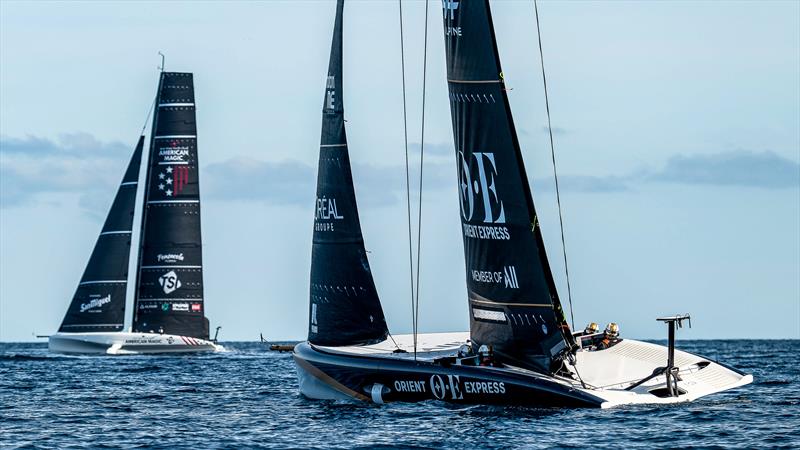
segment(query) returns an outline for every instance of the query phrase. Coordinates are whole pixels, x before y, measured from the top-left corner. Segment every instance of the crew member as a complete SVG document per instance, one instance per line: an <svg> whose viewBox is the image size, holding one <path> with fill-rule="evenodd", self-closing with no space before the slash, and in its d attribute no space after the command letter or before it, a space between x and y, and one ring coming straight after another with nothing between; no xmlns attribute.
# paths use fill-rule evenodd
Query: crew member
<svg viewBox="0 0 800 450"><path fill-rule="evenodd" d="M582 332L577 333L577 338L580 342L581 347L588 348L592 347L598 339L598 336L594 336L599 332L599 327L597 323L591 321L585 328Z"/></svg>
<svg viewBox="0 0 800 450"><path fill-rule="evenodd" d="M491 346L489 346L485 345L481 345L478 351L479 363L482 366L494 366L494 357Z"/></svg>
<svg viewBox="0 0 800 450"><path fill-rule="evenodd" d="M620 340L619 335L619 326L615 323L609 323L606 328L604 332L603 339L596 344L595 349L600 350L606 349L612 346L617 344Z"/></svg>

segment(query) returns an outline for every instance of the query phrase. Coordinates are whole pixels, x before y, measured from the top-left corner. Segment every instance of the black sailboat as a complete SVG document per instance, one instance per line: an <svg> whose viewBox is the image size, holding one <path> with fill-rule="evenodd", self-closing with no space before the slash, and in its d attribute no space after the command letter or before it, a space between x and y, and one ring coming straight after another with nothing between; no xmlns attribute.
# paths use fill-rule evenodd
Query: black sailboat
<svg viewBox="0 0 800 450"><path fill-rule="evenodd" d="M437 399L457 403L475 403L604 407L635 403L670 403L683 402L752 382L752 376L674 348L674 328L688 317L679 316L662 319L670 325L670 347L623 339L606 348L592 345L593 336L574 335L567 324L548 261L516 134L501 69L488 0L442 1L450 104L456 153L471 332L400 336L374 343L369 339L315 341L314 334L294 349L301 391L306 397L321 399L350 398L377 402ZM346 276L353 262L345 253L328 253L323 263L316 260L316 230L313 275L328 271ZM327 317L349 314L352 304L340 296L327 303ZM341 49L342 0L338 0L333 49ZM339 336L358 335L358 321L343 323L336 330ZM343 176L333 181L352 193L352 178ZM315 324L314 288L312 284L311 330ZM331 51L331 68L342 52Z"/></svg>
<svg viewBox="0 0 800 450"><path fill-rule="evenodd" d="M92 353L115 354L211 351L223 350L221 346L209 340L209 325L204 313L197 152L193 78L191 73L161 72L155 106L147 169L139 248L131 329L124 332L126 295L135 201L144 142L141 136L83 277L58 333L48 337L51 351L65 353Z"/></svg>
<svg viewBox="0 0 800 450"><path fill-rule="evenodd" d="M189 73L162 72L156 101L146 179L137 275L133 329L138 332L171 334L208 340L209 335L208 322L204 315L202 258L197 137L193 75Z"/></svg>

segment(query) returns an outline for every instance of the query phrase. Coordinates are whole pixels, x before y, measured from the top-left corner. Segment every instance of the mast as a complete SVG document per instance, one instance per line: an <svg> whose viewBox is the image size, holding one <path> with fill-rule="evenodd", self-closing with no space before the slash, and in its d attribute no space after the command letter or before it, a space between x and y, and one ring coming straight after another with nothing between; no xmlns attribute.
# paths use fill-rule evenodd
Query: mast
<svg viewBox="0 0 800 450"><path fill-rule="evenodd" d="M308 339L312 344L334 346L365 344L383 341L388 335L388 330L367 257L360 225L348 151L343 113L342 78L342 21L344 1L338 0L323 107L322 126L313 235Z"/></svg>
<svg viewBox="0 0 800 450"><path fill-rule="evenodd" d="M469 305L471 338L475 343L492 345L498 354L545 372L552 371L565 350L573 340L563 313L546 253L505 89L488 0L480 1L443 1L443 12L449 93L456 154Z"/></svg>
<svg viewBox="0 0 800 450"><path fill-rule="evenodd" d="M135 303L134 331L172 334L207 339L209 335L208 322L204 315L199 184L194 87L192 73L161 72L153 122L145 190Z"/></svg>
<svg viewBox="0 0 800 450"><path fill-rule="evenodd" d="M126 293L135 200L144 141L144 136L140 136L136 146L88 263L58 332L114 332L121 331L124 325Z"/></svg>

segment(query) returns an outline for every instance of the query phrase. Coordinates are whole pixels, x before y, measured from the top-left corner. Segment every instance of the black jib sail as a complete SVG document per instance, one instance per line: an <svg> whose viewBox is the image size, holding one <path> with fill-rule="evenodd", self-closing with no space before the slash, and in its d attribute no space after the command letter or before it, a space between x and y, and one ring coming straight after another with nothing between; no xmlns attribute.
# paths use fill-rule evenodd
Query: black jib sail
<svg viewBox="0 0 800 450"><path fill-rule="evenodd" d="M155 109L145 190L133 331L173 334L208 339L208 322L204 315L200 210L194 86L192 73L162 72Z"/></svg>
<svg viewBox="0 0 800 450"><path fill-rule="evenodd" d="M144 136L141 136L136 147L83 275L58 332L97 332L122 331L124 323L127 283L135 200L144 140Z"/></svg>
<svg viewBox="0 0 800 450"><path fill-rule="evenodd" d="M342 94L342 26L343 0L338 0L336 17L324 100L313 239L310 291L310 313L308 341L314 344L335 346L373 343L386 339L388 330L372 276L362 236L348 153L343 115Z"/></svg>
<svg viewBox="0 0 800 450"><path fill-rule="evenodd" d="M507 97L497 49L488 0L443 1L444 25L449 93L457 161L459 191L471 322L471 337L477 344L491 344L498 353L546 371L552 370L553 363L572 340L560 303L546 254Z"/></svg>

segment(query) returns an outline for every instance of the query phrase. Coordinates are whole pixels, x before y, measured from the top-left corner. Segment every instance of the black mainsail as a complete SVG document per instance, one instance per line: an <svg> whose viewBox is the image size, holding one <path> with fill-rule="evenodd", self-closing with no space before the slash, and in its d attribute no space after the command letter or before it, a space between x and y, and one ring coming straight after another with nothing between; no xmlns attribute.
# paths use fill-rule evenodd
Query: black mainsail
<svg viewBox="0 0 800 450"><path fill-rule="evenodd" d="M192 73L161 72L154 115L144 201L133 327L134 331L163 333L207 339L209 334L207 320L204 315L200 208L194 86Z"/></svg>
<svg viewBox="0 0 800 450"><path fill-rule="evenodd" d="M365 344L382 341L388 336L388 329L373 279L363 241L351 171L343 116L342 91L342 28L343 0L338 0L324 101L314 224L310 289L310 308L308 340L313 344L335 346Z"/></svg>
<svg viewBox="0 0 800 450"><path fill-rule="evenodd" d="M121 331L124 325L126 294L135 200L144 141L144 136L141 136L135 149L83 275L58 332L112 332Z"/></svg>
<svg viewBox="0 0 800 450"><path fill-rule="evenodd" d="M498 353L549 372L562 352L573 340L564 316L548 261L505 89L488 0L443 1L445 39L449 93L456 154L470 315L471 339L479 344L491 344Z"/></svg>

